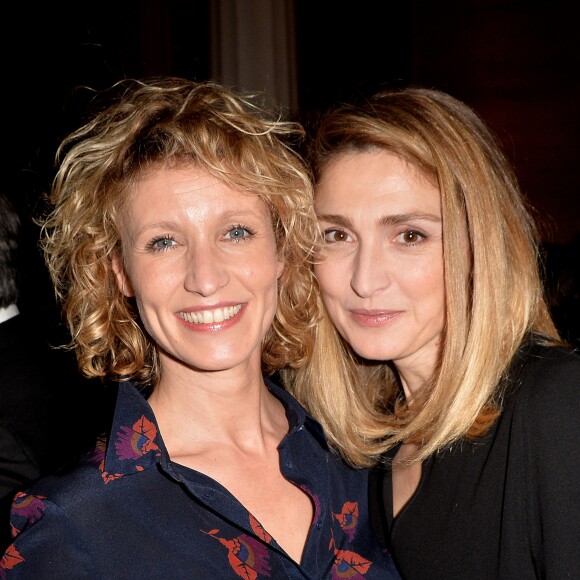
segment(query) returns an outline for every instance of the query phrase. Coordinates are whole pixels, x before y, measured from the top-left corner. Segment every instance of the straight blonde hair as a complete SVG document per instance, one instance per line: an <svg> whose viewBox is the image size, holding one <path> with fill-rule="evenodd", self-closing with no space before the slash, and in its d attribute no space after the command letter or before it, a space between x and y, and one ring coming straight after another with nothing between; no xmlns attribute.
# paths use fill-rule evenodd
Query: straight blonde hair
<svg viewBox="0 0 580 580"><path fill-rule="evenodd" d="M497 140L477 114L465 104L440 91L418 88L381 92L360 105L340 105L322 117L311 142L309 156L317 181L330 161L342 153L381 149L396 155L415 166L439 187L442 208L445 299L445 320L437 369L411 410L404 399L394 367L388 362L362 361L342 339L325 313L315 332L315 345L309 364L282 372L285 385L323 425L331 442L352 465L367 467L399 442L416 441L421 447L414 460L421 460L463 438L483 436L500 412L508 368L523 340L532 332L541 335L544 343L561 343L543 296L536 228L512 170ZM469 260L464 260L465 244L461 238L468 231Z"/></svg>

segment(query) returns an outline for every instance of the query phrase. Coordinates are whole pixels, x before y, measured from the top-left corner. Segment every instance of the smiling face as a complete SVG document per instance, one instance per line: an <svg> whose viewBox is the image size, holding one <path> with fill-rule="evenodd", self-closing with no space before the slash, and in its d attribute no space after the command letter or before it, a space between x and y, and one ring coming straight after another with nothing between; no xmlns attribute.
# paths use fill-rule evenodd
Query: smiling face
<svg viewBox="0 0 580 580"><path fill-rule="evenodd" d="M246 365L259 372L261 359L261 343L275 315L277 302L277 280L284 268L278 257L270 212L265 203L256 195L241 193L220 182L203 169L192 166L185 168L159 168L134 185L124 210L121 227L123 262L117 257L113 263L119 286L126 296L134 296L144 326L159 348L163 374L176 366L205 371L218 371Z"/></svg>
<svg viewBox="0 0 580 580"><path fill-rule="evenodd" d="M393 361L404 379L420 376L423 381L432 375L437 361L439 340L445 323L444 278L440 191L423 174L397 156L381 149L362 152L339 154L324 170L316 190L315 204L325 241L320 262L314 267L325 305L333 322L342 336L360 356L372 360Z"/></svg>

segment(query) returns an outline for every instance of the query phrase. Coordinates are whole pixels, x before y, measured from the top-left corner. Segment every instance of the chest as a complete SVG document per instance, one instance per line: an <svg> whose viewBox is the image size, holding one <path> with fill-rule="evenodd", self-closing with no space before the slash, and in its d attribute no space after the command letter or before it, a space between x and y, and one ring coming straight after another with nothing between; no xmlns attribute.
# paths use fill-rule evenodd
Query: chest
<svg viewBox="0 0 580 580"><path fill-rule="evenodd" d="M534 504L536 495L523 441L514 442L507 431L504 435L501 430L475 445L464 444L424 462L421 473L404 474L408 480L398 481L395 473L386 475L382 491L387 510L394 510L403 493L403 503L390 521L387 533L388 542L403 575L412 578L443 577L496 578L507 557L519 562L522 570L531 565L530 546L535 545L539 529L529 517L535 511Z"/></svg>

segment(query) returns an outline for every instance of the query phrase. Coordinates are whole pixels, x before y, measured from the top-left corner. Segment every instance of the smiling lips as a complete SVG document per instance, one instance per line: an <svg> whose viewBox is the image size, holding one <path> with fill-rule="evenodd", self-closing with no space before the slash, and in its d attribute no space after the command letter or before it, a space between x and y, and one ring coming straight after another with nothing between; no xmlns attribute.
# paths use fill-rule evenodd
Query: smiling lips
<svg viewBox="0 0 580 580"><path fill-rule="evenodd" d="M402 313L402 311L390 311L380 310L376 311L368 310L351 310L350 313L353 319L358 323L364 326L381 326L399 317Z"/></svg>
<svg viewBox="0 0 580 580"><path fill-rule="evenodd" d="M223 322L233 317L240 312L242 305L238 303L238 305L221 308L217 308L210 310L205 310L194 312L180 312L179 317L188 322L195 324L214 324Z"/></svg>

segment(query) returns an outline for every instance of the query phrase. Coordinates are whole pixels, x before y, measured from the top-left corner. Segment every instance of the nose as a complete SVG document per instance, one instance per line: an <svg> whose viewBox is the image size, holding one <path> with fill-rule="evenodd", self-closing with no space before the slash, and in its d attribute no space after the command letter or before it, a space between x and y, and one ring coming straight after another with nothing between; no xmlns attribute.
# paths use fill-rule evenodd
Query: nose
<svg viewBox="0 0 580 580"><path fill-rule="evenodd" d="M390 285L391 281L387 253L385 249L380 241L373 241L368 243L361 243L357 249L353 262L353 270L350 284L355 293L362 298L369 298L383 290Z"/></svg>
<svg viewBox="0 0 580 580"><path fill-rule="evenodd" d="M230 279L229 271L224 256L220 254L219 250L208 243L198 244L195 248L190 248L187 253L187 260L184 286L187 291L206 297L211 295L228 284Z"/></svg>

